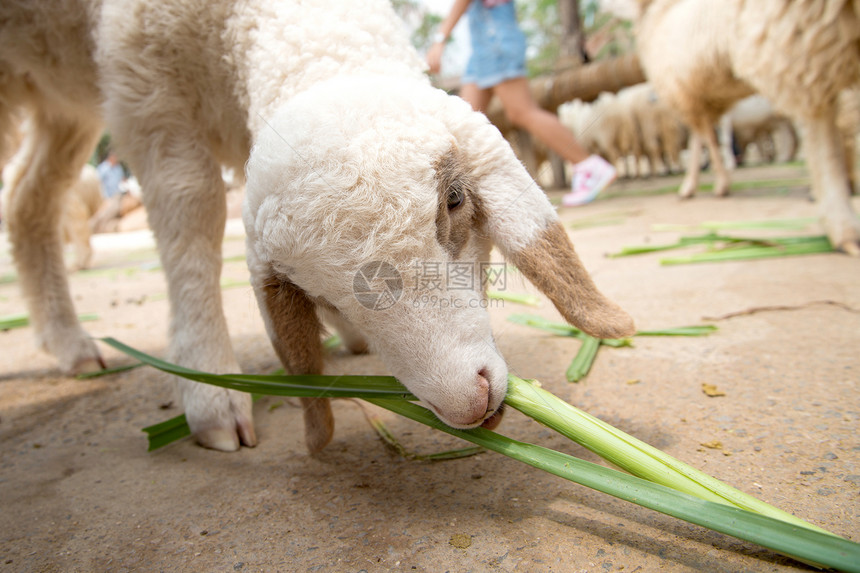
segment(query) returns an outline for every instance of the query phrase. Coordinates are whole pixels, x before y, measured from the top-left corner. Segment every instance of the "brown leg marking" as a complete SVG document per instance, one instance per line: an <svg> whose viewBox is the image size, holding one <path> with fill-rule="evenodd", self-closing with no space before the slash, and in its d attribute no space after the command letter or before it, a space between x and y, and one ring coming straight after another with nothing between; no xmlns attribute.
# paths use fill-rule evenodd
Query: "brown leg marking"
<svg viewBox="0 0 860 573"><path fill-rule="evenodd" d="M287 371L292 374L321 374L323 369L322 350L320 340L321 328L316 312L316 305L304 292L291 282L279 280L273 277L264 284L266 309L271 322L270 336L276 352ZM334 429L334 421L329 400L324 398L301 398L304 411L306 445L310 453L314 454L322 450L331 440Z"/></svg>

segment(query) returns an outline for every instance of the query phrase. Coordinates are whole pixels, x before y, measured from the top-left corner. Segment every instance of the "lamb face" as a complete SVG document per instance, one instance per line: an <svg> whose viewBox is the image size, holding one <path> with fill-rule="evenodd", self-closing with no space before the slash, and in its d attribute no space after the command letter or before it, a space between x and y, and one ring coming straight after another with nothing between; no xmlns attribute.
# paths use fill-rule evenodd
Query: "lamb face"
<svg viewBox="0 0 860 573"><path fill-rule="evenodd" d="M631 333L632 321L596 291L556 221L554 210L495 128L461 101L419 82L353 78L331 81L296 97L285 105L258 135L249 163L244 217L248 236L249 264L256 289L279 282L295 285L319 304L333 307L359 329L393 374L448 425L464 428L480 425L498 409L506 392L507 367L493 341L484 294L484 278L491 245L495 244L570 317L588 330L610 331L617 336Z"/></svg>

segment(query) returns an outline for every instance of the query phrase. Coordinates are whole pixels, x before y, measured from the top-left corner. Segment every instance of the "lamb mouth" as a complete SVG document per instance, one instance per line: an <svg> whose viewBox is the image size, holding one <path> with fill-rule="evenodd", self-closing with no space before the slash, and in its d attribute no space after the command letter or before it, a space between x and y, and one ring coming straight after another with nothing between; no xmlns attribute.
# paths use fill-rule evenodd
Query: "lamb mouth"
<svg viewBox="0 0 860 573"><path fill-rule="evenodd" d="M502 403L493 411L488 410L485 415L481 423L475 426L490 430L492 430L499 426L503 417L506 404ZM429 402L425 402L430 408L440 419L444 421L444 418L439 409L433 404Z"/></svg>
<svg viewBox="0 0 860 573"><path fill-rule="evenodd" d="M504 413L505 406L503 402L495 411L491 413L489 411L484 420L479 426L485 429L493 430L498 427L502 420Z"/></svg>

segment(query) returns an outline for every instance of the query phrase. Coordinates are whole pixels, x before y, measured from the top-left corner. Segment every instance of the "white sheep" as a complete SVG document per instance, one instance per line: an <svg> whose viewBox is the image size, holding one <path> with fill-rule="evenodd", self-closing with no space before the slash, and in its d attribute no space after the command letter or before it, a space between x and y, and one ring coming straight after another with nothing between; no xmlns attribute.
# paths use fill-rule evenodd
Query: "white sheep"
<svg viewBox="0 0 860 573"><path fill-rule="evenodd" d="M638 158L641 154L637 132L632 116L626 111L623 104L614 93L604 92L592 103L586 103L577 99L562 105L558 110L558 115L561 122L572 131L581 145L591 152L602 156L621 169L625 176L638 176L639 172L638 159L630 166L628 160L631 156Z"/></svg>
<svg viewBox="0 0 860 573"><path fill-rule="evenodd" d="M840 94L838 103L839 109L837 116L837 126L841 134L845 153L845 160L848 166L853 194L860 193L860 179L858 175L856 161L857 139L860 135L860 87L853 89L843 90Z"/></svg>
<svg viewBox="0 0 860 573"><path fill-rule="evenodd" d="M66 243L71 243L74 251L74 261L69 267L70 272L88 268L92 259L93 252L90 240L92 233L90 219L96 214L103 202L100 180L96 168L87 163L81 169L77 178L73 180L69 189L64 191L60 206L59 223L62 240ZM16 154L2 165L2 184L4 190L14 187L21 176L26 154L26 148L20 148L21 153ZM13 121L10 126L8 149L20 144L29 125L26 120L17 124ZM4 192L2 199L3 207L0 212L8 211L6 204L9 194Z"/></svg>
<svg viewBox="0 0 860 573"><path fill-rule="evenodd" d="M796 154L798 142L796 132L790 119L774 110L772 105L763 97L759 95L753 95L741 100L730 109L728 115L734 140L742 156L748 146L755 143L763 161L769 162L778 161L782 162L792 160ZM782 135L786 148L778 147L775 136Z"/></svg>
<svg viewBox="0 0 860 573"><path fill-rule="evenodd" d="M807 156L812 175L812 189L819 202L823 224L834 247L860 256L860 224L850 204L847 168L835 120L837 96L841 90L860 84L860 4L855 0L728 0L639 0L641 10L636 31L639 56L648 77L660 96L677 109L692 130L688 171L679 193L686 198L696 191L702 139L707 143L716 177L714 190L718 196L728 194L729 182L712 129L716 122L736 101L758 91L779 109L804 127Z"/></svg>
<svg viewBox="0 0 860 573"><path fill-rule="evenodd" d="M643 83L620 90L617 95L618 99L626 113L630 115L632 123L636 126L640 151L648 159L651 175L663 174L680 166L680 153L684 136L684 128L676 114L659 98L650 84Z"/></svg>
<svg viewBox="0 0 860 573"><path fill-rule="evenodd" d="M0 4L0 68L7 81L0 88L0 123L15 104L33 106L37 138L29 149L27 173L11 191L9 226L14 255L39 337L64 370L73 371L101 362L96 348L77 323L62 268L56 226L57 192L74 178L101 131L101 110L119 151L139 179L168 280L171 311L169 359L191 368L220 372L238 371L221 306L219 279L226 208L220 166L247 167L247 194L244 208L249 266L266 327L279 357L291 373L322 372L319 311L334 316L355 349L367 342L401 381L447 424L469 428L494 419L505 393L507 368L494 343L484 305L484 268L492 243L548 296L566 319L599 337L617 337L633 333L632 319L598 292L575 253L555 211L495 128L463 101L432 88L400 22L386 0L229 1L225 0L72 0L63 3L35 0ZM191 382L179 384L189 424L201 444L226 451L256 443L249 396ZM333 431L328 401L305 398L306 441L313 452L324 446ZM373 305L355 295L374 286L391 295L391 305ZM427 274L461 266L455 286L428 279Z"/></svg>

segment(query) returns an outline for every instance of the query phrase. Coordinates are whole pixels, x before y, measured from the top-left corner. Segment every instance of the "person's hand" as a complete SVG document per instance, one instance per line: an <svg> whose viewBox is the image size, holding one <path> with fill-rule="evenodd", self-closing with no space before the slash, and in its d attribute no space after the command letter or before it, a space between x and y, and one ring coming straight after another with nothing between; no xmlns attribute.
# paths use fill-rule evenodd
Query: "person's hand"
<svg viewBox="0 0 860 573"><path fill-rule="evenodd" d="M440 73L442 56L445 46L445 42L435 42L428 51L426 57L429 68L429 72L432 74L436 74Z"/></svg>

